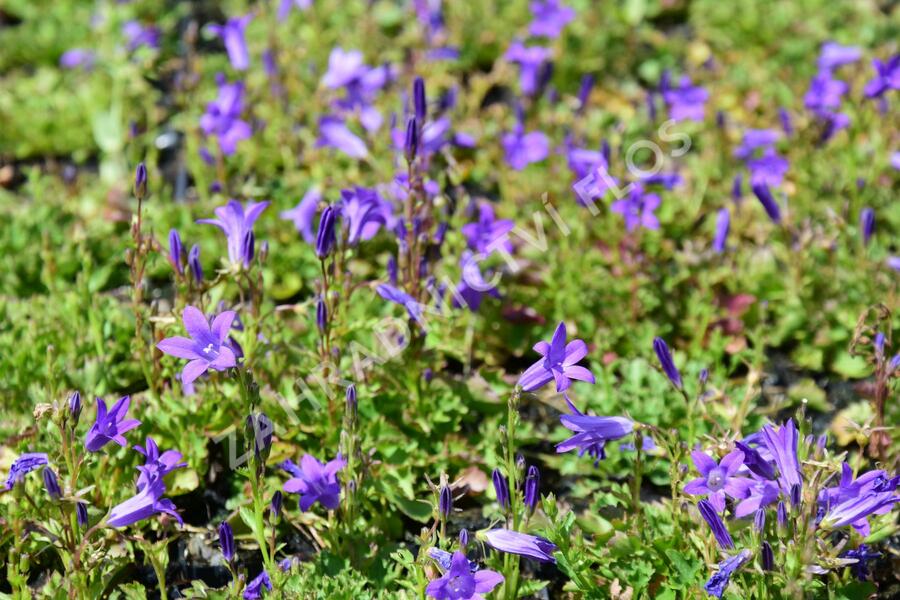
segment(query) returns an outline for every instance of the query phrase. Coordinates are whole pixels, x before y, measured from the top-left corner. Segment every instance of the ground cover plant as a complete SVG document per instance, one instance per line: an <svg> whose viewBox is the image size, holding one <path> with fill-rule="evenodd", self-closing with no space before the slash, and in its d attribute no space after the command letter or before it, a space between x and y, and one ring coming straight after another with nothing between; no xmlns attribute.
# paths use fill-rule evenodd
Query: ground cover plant
<svg viewBox="0 0 900 600"><path fill-rule="evenodd" d="M8 0L0 9L0 261L0 596L12 598L361 598L861 599L899 596L897 392L900 387L900 128L900 6L893 2L658 0L590 1L293 0L198 2Z"/></svg>

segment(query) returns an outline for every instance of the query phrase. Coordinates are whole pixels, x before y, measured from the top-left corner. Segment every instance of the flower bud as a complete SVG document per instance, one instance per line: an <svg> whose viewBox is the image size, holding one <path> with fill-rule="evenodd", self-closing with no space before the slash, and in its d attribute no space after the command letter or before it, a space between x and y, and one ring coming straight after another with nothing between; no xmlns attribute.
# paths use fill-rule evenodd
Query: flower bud
<svg viewBox="0 0 900 600"><path fill-rule="evenodd" d="M139 199L143 199L146 197L147 189L147 174L146 167L142 161L137 167L135 172L134 189L134 195Z"/></svg>
<svg viewBox="0 0 900 600"><path fill-rule="evenodd" d="M459 533L459 540L460 548L465 549L468 544L469 540L469 534L467 529L463 528Z"/></svg>
<svg viewBox="0 0 900 600"><path fill-rule="evenodd" d="M418 147L418 126L415 118L410 118L407 123L404 145L404 153L406 160L410 163L414 161L417 155Z"/></svg>
<svg viewBox="0 0 900 600"><path fill-rule="evenodd" d="M77 425L79 420L82 409L82 406L80 392L76 391L71 394L69 401L69 412L73 425L73 427Z"/></svg>
<svg viewBox="0 0 900 600"><path fill-rule="evenodd" d="M50 497L54 500L61 498L62 494L55 472L50 467L45 467L42 472L45 489Z"/></svg>
<svg viewBox="0 0 900 600"><path fill-rule="evenodd" d="M169 262L179 274L183 274L183 266L182 262L183 254L183 248L180 236L177 229L170 229L169 238Z"/></svg>
<svg viewBox="0 0 900 600"><path fill-rule="evenodd" d="M444 485L440 487L439 498L439 513L442 519L448 518L452 511L452 507L453 501L451 491L448 485Z"/></svg>
<svg viewBox="0 0 900 600"><path fill-rule="evenodd" d="M76 517L78 525L83 528L87 526L89 521L87 506L84 502L76 502Z"/></svg>
<svg viewBox="0 0 900 600"><path fill-rule="evenodd" d="M194 244L188 254L188 261L191 271L196 283L202 283L204 275L202 265L200 261L200 245Z"/></svg>
<svg viewBox="0 0 900 600"><path fill-rule="evenodd" d="M415 117L419 124L424 125L427 114L427 106L425 86L424 80L420 77L416 77L413 84L413 98Z"/></svg>
<svg viewBox="0 0 900 600"><path fill-rule="evenodd" d="M335 244L335 225L337 209L333 206L329 205L324 210L320 219L315 245L315 250L319 259L324 259L330 254Z"/></svg>
<svg viewBox="0 0 900 600"><path fill-rule="evenodd" d="M347 412L354 421L358 412L357 392L354 384L350 384L347 389L345 396Z"/></svg>
<svg viewBox="0 0 900 600"><path fill-rule="evenodd" d="M498 502L504 510L508 509L510 504L510 499L509 488L507 479L498 468L495 468L492 474L492 480Z"/></svg>
<svg viewBox="0 0 900 600"><path fill-rule="evenodd" d="M272 422L264 413L260 412L251 414L247 417L246 428L246 434L248 438L252 438L254 455L256 459L259 463L263 463L267 460L271 448L274 426Z"/></svg>
<svg viewBox="0 0 900 600"><path fill-rule="evenodd" d="M231 527L227 522L223 521L220 525L218 529L220 546L224 557L230 563L234 557L234 553L235 549L233 532Z"/></svg>
<svg viewBox="0 0 900 600"><path fill-rule="evenodd" d="M754 529L757 533L761 533L765 530L766 516L764 508L759 508L755 513L754 520Z"/></svg>
<svg viewBox="0 0 900 600"><path fill-rule="evenodd" d="M282 511L283 503L283 493L279 490L274 493L272 498L270 507L272 516L277 520L280 516Z"/></svg>
<svg viewBox="0 0 900 600"><path fill-rule="evenodd" d="M529 466L524 486L524 503L529 512L533 512L535 510L539 496L540 474L539 469L534 465Z"/></svg>
<svg viewBox="0 0 900 600"><path fill-rule="evenodd" d="M316 305L316 325L320 332L324 334L327 329L327 309L324 301L322 297L318 297Z"/></svg>
<svg viewBox="0 0 900 600"><path fill-rule="evenodd" d="M682 389L682 382L680 373L674 363L671 352L665 341L661 337L656 337L653 342L653 347L658 359L665 374L674 386L678 389Z"/></svg>
<svg viewBox="0 0 900 600"><path fill-rule="evenodd" d="M774 571L774 554L772 548L768 541L763 541L761 545L761 551L760 549L762 567L764 571Z"/></svg>

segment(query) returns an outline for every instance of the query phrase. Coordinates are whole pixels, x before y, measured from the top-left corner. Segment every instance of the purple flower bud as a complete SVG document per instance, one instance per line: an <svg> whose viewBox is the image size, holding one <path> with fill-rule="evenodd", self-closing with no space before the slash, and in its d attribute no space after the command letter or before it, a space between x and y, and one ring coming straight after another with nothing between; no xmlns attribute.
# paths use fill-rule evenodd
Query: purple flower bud
<svg viewBox="0 0 900 600"><path fill-rule="evenodd" d="M817 442L816 442L819 449L823 449L825 448L827 444L828 438L827 434L823 434L818 437Z"/></svg>
<svg viewBox="0 0 900 600"><path fill-rule="evenodd" d="M410 118L407 123L404 146L404 152L406 160L410 163L414 161L417 155L418 145L418 139L417 122L415 118Z"/></svg>
<svg viewBox="0 0 900 600"><path fill-rule="evenodd" d="M579 111L583 111L587 104L594 82L594 76L591 74L584 74L582 77L578 94Z"/></svg>
<svg viewBox="0 0 900 600"><path fill-rule="evenodd" d="M781 222L781 218L780 209L768 186L764 183L751 184L751 188L754 194L763 206L766 212L772 221L777 224Z"/></svg>
<svg viewBox="0 0 900 600"><path fill-rule="evenodd" d="M180 236L177 230L174 228L170 230L169 237L169 261L173 267L179 274L183 274L183 263L182 261L184 252Z"/></svg>
<svg viewBox="0 0 900 600"><path fill-rule="evenodd" d="M736 442L735 445L740 451L744 453L744 463L750 471L765 479L775 479L775 471L771 464L766 460L762 456L757 450L742 442Z"/></svg>
<svg viewBox="0 0 900 600"><path fill-rule="evenodd" d="M315 245L315 249L317 256L321 259L326 258L331 252L335 244L335 229L336 213L337 209L333 206L329 205L324 210L320 219Z"/></svg>
<svg viewBox="0 0 900 600"><path fill-rule="evenodd" d="M69 399L69 413L73 423L73 426L78 424L82 408L80 392L76 391L72 393Z"/></svg>
<svg viewBox="0 0 900 600"><path fill-rule="evenodd" d="M249 268L253 260L255 252L255 236L252 229L246 232L242 241L242 259L245 267Z"/></svg>
<svg viewBox="0 0 900 600"><path fill-rule="evenodd" d="M357 392L354 384L350 384L347 389L345 394L346 406L349 415L355 419L358 409Z"/></svg>
<svg viewBox="0 0 900 600"><path fill-rule="evenodd" d="M726 117L724 111L718 110L716 113L716 117L715 119L717 128L724 129L726 124Z"/></svg>
<svg viewBox="0 0 900 600"><path fill-rule="evenodd" d="M320 332L323 333L327 330L327 309L324 300L319 296L316 306L316 325Z"/></svg>
<svg viewBox="0 0 900 600"><path fill-rule="evenodd" d="M449 486L444 485L440 488L439 497L439 513L442 519L448 518L451 513L453 501L451 492Z"/></svg>
<svg viewBox="0 0 900 600"><path fill-rule="evenodd" d="M754 518L754 528L757 533L762 533L765 528L766 518L766 514L764 508L757 508Z"/></svg>
<svg viewBox="0 0 900 600"><path fill-rule="evenodd" d="M892 372L900 367L900 352L891 359L888 369L887 368L888 373L892 373Z"/></svg>
<svg viewBox="0 0 900 600"><path fill-rule="evenodd" d="M698 508L702 516L709 526L718 544L724 549L730 549L734 548L734 543L723 521L711 503L705 499L698 502Z"/></svg>
<svg viewBox="0 0 900 600"><path fill-rule="evenodd" d="M791 505L796 508L800 506L801 498L801 485L798 483L796 483L791 486L790 491L790 495Z"/></svg>
<svg viewBox="0 0 900 600"><path fill-rule="evenodd" d="M730 228L730 214L728 208L721 208L717 215L714 240L712 245L714 252L721 253L725 251L727 238Z"/></svg>
<svg viewBox="0 0 900 600"><path fill-rule="evenodd" d="M764 571L774 571L774 555L772 547L767 541L763 541L761 545L761 551L760 549L762 567Z"/></svg>
<svg viewBox="0 0 900 600"><path fill-rule="evenodd" d="M56 474L50 467L45 467L42 472L45 489L52 500L58 500L62 495Z"/></svg>
<svg viewBox="0 0 900 600"><path fill-rule="evenodd" d="M665 374L676 388L682 389L682 382L680 373L675 365L669 348L664 340L660 337L656 337L653 342L653 347L659 361Z"/></svg>
<svg viewBox="0 0 900 600"><path fill-rule="evenodd" d="M83 528L87 527L89 520L87 506L84 502L76 502L76 517L78 525Z"/></svg>
<svg viewBox="0 0 900 600"><path fill-rule="evenodd" d="M274 518L279 518L281 514L283 505L283 496L282 492L278 489L273 495L271 502L271 512Z"/></svg>
<svg viewBox="0 0 900 600"><path fill-rule="evenodd" d="M779 528L784 529L787 527L788 519L787 510L785 505L783 501L779 501L777 507L777 524Z"/></svg>
<svg viewBox="0 0 900 600"><path fill-rule="evenodd" d="M503 510L507 510L510 504L510 499L509 488L507 479L498 468L495 468L492 474L492 480L498 502Z"/></svg>
<svg viewBox="0 0 900 600"><path fill-rule="evenodd" d="M188 254L188 262L193 276L197 284L202 283L204 275L202 265L200 261L200 245L194 244Z"/></svg>
<svg viewBox="0 0 900 600"><path fill-rule="evenodd" d="M785 134L789 136L792 135L794 130L790 113L786 109L782 107L778 109L778 113L782 128Z"/></svg>
<svg viewBox="0 0 900 600"><path fill-rule="evenodd" d="M732 188L732 197L735 202L740 202L742 197L743 191L742 192L743 182L743 177L739 172L734 178Z"/></svg>
<svg viewBox="0 0 900 600"><path fill-rule="evenodd" d="M873 343L874 348L876 356L879 360L883 359L884 353L885 339L885 335L881 332L877 332L874 338Z"/></svg>
<svg viewBox="0 0 900 600"><path fill-rule="evenodd" d="M423 371L422 375L423 379L426 383L430 383L433 379L433 370L430 368L425 368Z"/></svg>
<svg viewBox="0 0 900 600"><path fill-rule="evenodd" d="M868 206L861 211L860 218L860 226L864 245L867 247L874 232L875 224L875 213L873 209Z"/></svg>
<svg viewBox="0 0 900 600"><path fill-rule="evenodd" d="M387 271L389 279L391 285L396 286L398 277L398 269L397 262L393 255L388 257L387 264Z"/></svg>
<svg viewBox="0 0 900 600"><path fill-rule="evenodd" d="M247 437L252 437L254 454L258 462L264 463L268 456L271 449L272 440L274 429L274 425L265 413L260 412L258 413L252 413L247 417L246 426Z"/></svg>
<svg viewBox="0 0 900 600"><path fill-rule="evenodd" d="M268 256L269 252L269 244L267 240L262 242L260 249L260 261L265 262Z"/></svg>
<svg viewBox="0 0 900 600"><path fill-rule="evenodd" d="M699 376L699 380L701 384L702 385L706 385L707 381L708 381L709 373L708 369L704 368L700 371Z"/></svg>
<svg viewBox="0 0 900 600"><path fill-rule="evenodd" d="M459 533L459 542L461 549L465 549L468 544L469 540L469 533L464 527Z"/></svg>
<svg viewBox="0 0 900 600"><path fill-rule="evenodd" d="M142 161L137 167L135 172L134 189L134 194L136 198L143 199L146 197L147 189L147 169Z"/></svg>
<svg viewBox="0 0 900 600"><path fill-rule="evenodd" d="M224 520L220 525L218 529L220 546L224 557L230 563L234 557L235 549L233 532L231 526Z"/></svg>
<svg viewBox="0 0 900 600"><path fill-rule="evenodd" d="M540 482L540 472L536 465L530 465L528 470L524 485L524 503L527 509L532 513L535 509L540 496L539 490Z"/></svg>
<svg viewBox="0 0 900 600"><path fill-rule="evenodd" d="M609 165L611 162L611 148L610 143L605 139L601 141L601 154L603 157L606 165Z"/></svg>
<svg viewBox="0 0 900 600"><path fill-rule="evenodd" d="M415 117L419 124L424 125L427 113L427 104L424 80L420 77L416 77L413 84L413 98Z"/></svg>

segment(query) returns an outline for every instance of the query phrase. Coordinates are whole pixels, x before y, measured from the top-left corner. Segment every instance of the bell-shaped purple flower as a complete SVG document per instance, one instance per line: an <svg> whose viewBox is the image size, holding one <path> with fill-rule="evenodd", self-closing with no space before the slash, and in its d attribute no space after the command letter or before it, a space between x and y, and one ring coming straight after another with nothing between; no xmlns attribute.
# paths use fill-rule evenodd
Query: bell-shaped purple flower
<svg viewBox="0 0 900 600"><path fill-rule="evenodd" d="M482 534L486 544L499 551L522 556L542 562L556 563L553 553L557 550L557 546L544 538L506 529L499 528L487 531Z"/></svg>
<svg viewBox="0 0 900 600"><path fill-rule="evenodd" d="M510 494L508 481L499 468L495 468L492 473L492 481L498 503L504 511L510 507Z"/></svg>
<svg viewBox="0 0 900 600"><path fill-rule="evenodd" d="M11 490L15 484L23 480L24 476L28 473L48 464L48 457L46 453L25 453L20 456L12 463L5 485L5 490Z"/></svg>
<svg viewBox="0 0 900 600"><path fill-rule="evenodd" d="M237 315L234 311L224 311L216 317L211 324L199 309L188 305L183 312L183 324L190 337L175 336L163 340L156 345L164 353L190 361L183 370L181 376L182 383L190 384L209 369L223 371L236 366L236 356L227 342L232 323Z"/></svg>
<svg viewBox="0 0 900 600"><path fill-rule="evenodd" d="M679 371L675 365L671 352L665 341L659 337L655 337L653 343L653 348L656 355L665 374L672 384L678 389L682 389L682 379Z"/></svg>
<svg viewBox="0 0 900 600"><path fill-rule="evenodd" d="M684 487L684 492L691 495L705 495L712 506L720 513L724 512L726 495L735 499L745 498L750 481L736 475L743 465L744 454L739 450L734 450L723 458L719 463L703 452L695 451L691 453L693 461L701 477L688 482Z"/></svg>
<svg viewBox="0 0 900 600"><path fill-rule="evenodd" d="M300 493L300 510L306 513L316 501L329 510L337 509L340 502L341 486L336 474L348 463L339 455L325 465L311 455L305 454L301 459L300 466L288 461L282 462L282 467L294 476L284 484L283 488L287 493Z"/></svg>
<svg viewBox="0 0 900 600"><path fill-rule="evenodd" d="M712 504L706 500L701 500L698 504L698 509L701 515L709 526L719 546L725 549L730 549L734 548L734 543L725 524Z"/></svg>
<svg viewBox="0 0 900 600"><path fill-rule="evenodd" d="M111 527L124 527L151 517L156 514L165 513L175 518L180 524L184 524L181 517L176 511L175 507L171 500L162 497L166 490L160 472L149 473L143 488L139 489L136 495L122 503L112 508L106 524Z"/></svg>
<svg viewBox="0 0 900 600"><path fill-rule="evenodd" d="M428 596L436 600L478 600L484 597L482 595L490 592L504 580L503 576L496 572L485 569L479 570L473 573L470 568L470 562L462 552L456 550L451 557L449 568L442 576L429 582L425 591Z"/></svg>
<svg viewBox="0 0 900 600"><path fill-rule="evenodd" d="M226 234L229 260L234 264L242 264L249 268L252 251L246 247L251 243L252 237L248 237L248 232L252 232L253 227L255 222L270 203L266 201L257 203L249 203L246 208L241 203L231 199L225 206L218 207L214 211L216 219L199 219L197 223L210 224L218 227Z"/></svg>
<svg viewBox="0 0 900 600"><path fill-rule="evenodd" d="M244 600L257 600L263 597L266 591L271 591L273 588L270 578L267 572L264 569L260 574L248 583L246 588L244 588L243 597Z"/></svg>
<svg viewBox="0 0 900 600"><path fill-rule="evenodd" d="M784 425L776 430L770 425L764 426L760 433L762 441L772 457L778 470L778 481L783 493L790 494L793 485L802 485L799 461L797 454L799 437L797 429L793 419L789 419Z"/></svg>
<svg viewBox="0 0 900 600"><path fill-rule="evenodd" d="M223 40L229 60L234 68L239 71L246 70L249 66L249 52L247 48L244 32L247 26L253 17L252 13L244 16L231 18L226 21L225 25L212 25L208 28L211 33L218 36Z"/></svg>
<svg viewBox="0 0 900 600"><path fill-rule="evenodd" d="M280 218L293 221L295 227L307 243L312 244L315 242L315 235L313 231L313 224L315 216L318 211L318 205L322 198L321 191L315 187L311 187L304 195L295 208L280 213Z"/></svg>
<svg viewBox="0 0 900 600"><path fill-rule="evenodd" d="M527 393L538 389L550 381L555 379L557 392L561 392L569 388L571 379L595 383L594 375L586 368L576 364L586 356L588 349L586 343L578 338L566 344L566 325L560 321L550 342L541 341L535 344L533 349L540 354L543 358L527 369L519 379L518 384Z"/></svg>
<svg viewBox="0 0 900 600"><path fill-rule="evenodd" d="M722 561L718 566L718 570L707 582L704 587L707 593L718 598L721 598L730 581L731 576L752 557L752 553L746 549Z"/></svg>
<svg viewBox="0 0 900 600"><path fill-rule="evenodd" d="M574 9L560 3L560 0L536 0L529 3L533 18L529 28L529 33L534 36L541 36L551 38L557 38L568 23L574 19L576 14Z"/></svg>

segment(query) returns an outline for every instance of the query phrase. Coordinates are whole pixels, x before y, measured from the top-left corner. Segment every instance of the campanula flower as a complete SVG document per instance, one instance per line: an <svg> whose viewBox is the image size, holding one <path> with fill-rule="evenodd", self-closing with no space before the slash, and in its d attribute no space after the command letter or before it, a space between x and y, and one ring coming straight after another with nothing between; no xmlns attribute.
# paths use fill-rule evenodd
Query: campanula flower
<svg viewBox="0 0 900 600"><path fill-rule="evenodd" d="M109 517L105 523L111 527L124 527L145 519L149 518L158 513L165 513L175 518L180 524L184 524L181 517L176 511L175 507L171 500L162 497L166 490L161 474L157 472L148 472L143 487L139 489L136 495L111 509Z"/></svg>
<svg viewBox="0 0 900 600"><path fill-rule="evenodd" d="M802 484L798 454L798 432L793 419L789 419L784 425L777 430L770 425L764 426L761 431L761 440L773 458L778 471L777 479L783 493L789 494L792 486Z"/></svg>
<svg viewBox="0 0 900 600"><path fill-rule="evenodd" d="M412 296L401 290L390 285L384 284L379 284L376 288L377 293L383 298L389 301L403 306L407 311L411 319L416 321L420 321L422 317L423 307Z"/></svg>
<svg viewBox="0 0 900 600"><path fill-rule="evenodd" d="M225 311L215 317L211 324L199 309L188 305L183 312L183 324L190 337L175 336L163 340L156 345L164 353L190 361L181 372L182 383L190 384L209 369L220 371L236 366L236 356L227 341L232 324L236 316L235 311Z"/></svg>
<svg viewBox="0 0 900 600"><path fill-rule="evenodd" d="M361 138L351 131L342 119L332 116L325 116L319 119L319 137L316 143L316 147L331 147L340 150L352 158L361 159L368 157L368 150L365 143Z"/></svg>
<svg viewBox="0 0 900 600"><path fill-rule="evenodd" d="M131 20L123 24L122 29L122 33L126 40L126 47L129 52L132 52L143 46L153 49L158 49L161 33L158 27L151 25L144 26L139 21Z"/></svg>
<svg viewBox="0 0 900 600"><path fill-rule="evenodd" d="M804 106L810 110L817 114L825 113L840 106L843 96L849 89L847 83L837 79L833 78L831 72L827 71L821 71L810 81L810 86L804 97Z"/></svg>
<svg viewBox="0 0 900 600"><path fill-rule="evenodd" d="M90 70L94 65L96 58L96 54L90 50L79 48L76 48L65 51L61 56L59 60L60 67L66 69L74 69L81 68L85 70Z"/></svg>
<svg viewBox="0 0 900 600"><path fill-rule="evenodd" d="M858 580L865 581L869 578L869 562L883 556L878 552L873 552L867 544L860 544L858 548L845 551L839 555L839 558L856 561L850 565L851 570Z"/></svg>
<svg viewBox="0 0 900 600"><path fill-rule="evenodd" d="M639 183L632 183L627 196L612 203L610 207L611 211L623 215L626 230L630 232L639 227L656 231L659 227L659 221L654 213L661 203L660 195L645 192L643 185Z"/></svg>
<svg viewBox="0 0 900 600"><path fill-rule="evenodd" d="M754 474L747 480L745 492L745 497L739 501L735 508L735 517L742 518L754 514L761 508L769 505L777 501L779 497L779 487L776 482L760 478Z"/></svg>
<svg viewBox="0 0 900 600"><path fill-rule="evenodd" d="M781 222L781 215L779 206L767 184L763 183L756 183L751 186L752 191L759 201L772 221L777 224Z"/></svg>
<svg viewBox="0 0 900 600"><path fill-rule="evenodd" d="M504 510L508 509L510 504L510 495L508 481L505 475L501 472L499 468L495 468L492 473L492 481L498 503L501 507Z"/></svg>
<svg viewBox="0 0 900 600"><path fill-rule="evenodd" d="M248 583L243 592L243 600L257 600L263 597L265 591L269 591L273 590L270 578L267 572L264 569L260 574Z"/></svg>
<svg viewBox="0 0 900 600"><path fill-rule="evenodd" d="M375 189L357 186L350 189L341 190L341 216L348 231L347 240L348 245L355 246L361 241L365 241L374 237L385 222L383 207L385 202Z"/></svg>
<svg viewBox="0 0 900 600"><path fill-rule="evenodd" d="M747 161L747 166L750 171L751 175L750 179L751 185L764 185L777 186L781 184L785 175L789 168L789 162L777 153L774 148L767 148L760 157L753 158Z"/></svg>
<svg viewBox="0 0 900 600"><path fill-rule="evenodd" d="M753 129L752 128L744 131L741 143L734 151L734 156L741 160L746 160L752 157L758 149L766 149L772 147L781 137L781 133L773 129Z"/></svg>
<svg viewBox="0 0 900 600"><path fill-rule="evenodd" d="M635 424L629 419L622 417L592 416L582 414L566 396L566 401L572 414L564 414L559 418L563 426L572 431L574 435L556 445L556 452L560 453L569 451L577 448L581 457L586 453L595 459L595 465L605 458L605 445L607 441L619 439L631 433Z"/></svg>
<svg viewBox="0 0 900 600"><path fill-rule="evenodd" d="M15 484L23 480L26 474L49 464L47 453L25 453L20 456L12 463L5 485L5 490L9 491L13 488Z"/></svg>
<svg viewBox="0 0 900 600"><path fill-rule="evenodd" d="M183 274L183 269L184 249L177 229L170 229L169 238L169 262L179 274Z"/></svg>
<svg viewBox="0 0 900 600"><path fill-rule="evenodd" d="M336 243L336 235L335 228L337 217L341 210L339 206L331 205L327 205L324 209L320 218L315 243L315 250L317 257L321 260L326 258L332 251Z"/></svg>
<svg viewBox="0 0 900 600"><path fill-rule="evenodd" d="M896 492L900 480L900 476L888 477L886 472L879 470L866 472L854 480L852 468L846 462L842 466L842 476L838 486L825 489L819 494L818 503L825 512L819 526L826 529L834 529L851 524L862 536L868 536L870 529L867 518L871 515L884 514L891 511L896 503L900 501L900 496Z"/></svg>
<svg viewBox="0 0 900 600"><path fill-rule="evenodd" d="M874 232L875 226L875 211L870 207L864 207L860 214L860 228L863 241L863 244L867 246Z"/></svg>
<svg viewBox="0 0 900 600"><path fill-rule="evenodd" d="M745 496L749 480L736 475L743 465L744 454L739 450L735 450L723 457L718 464L711 456L699 451L691 452L692 459L701 477L688 482L684 487L684 492L691 495L705 495L712 506L720 513L724 512L726 495L735 499L740 499Z"/></svg>
<svg viewBox="0 0 900 600"><path fill-rule="evenodd" d="M882 97L887 91L894 90L900 90L900 53L893 56L885 62L875 58L872 63L876 73L875 77L867 83L864 89L865 95L870 98Z"/></svg>
<svg viewBox="0 0 900 600"><path fill-rule="evenodd" d="M138 488L142 488L144 484L149 483L150 475L158 473L161 478L175 469L186 467L187 463L183 462L179 462L183 456L182 453L175 450L168 450L164 452L160 452L158 446L154 440L148 436L144 447L135 445L133 449L145 457L145 463L136 484Z"/></svg>
<svg viewBox="0 0 900 600"><path fill-rule="evenodd" d="M311 455L306 454L301 459L300 467L288 461L282 463L282 467L294 476L283 485L284 492L301 494L300 501L300 510L306 512L317 501L330 511L337 508L340 502L341 486L336 474L348 463L339 455L325 465Z"/></svg>
<svg viewBox="0 0 900 600"><path fill-rule="evenodd" d="M821 47L817 65L820 71L825 71L858 61L862 56L862 51L859 47L853 46L845 46L833 41L829 41L824 43Z"/></svg>
<svg viewBox="0 0 900 600"><path fill-rule="evenodd" d="M252 13L241 17L229 18L224 25L211 25L208 27L209 31L223 40L229 60L234 68L239 71L246 70L249 66L249 54L245 38L245 29L253 17Z"/></svg>
<svg viewBox="0 0 900 600"><path fill-rule="evenodd" d="M725 559L718 566L717 572L713 574L704 586L704 589L712 596L721 598L730 581L731 575L752 558L752 553L745 549L735 555Z"/></svg>
<svg viewBox="0 0 900 600"><path fill-rule="evenodd" d="M252 254L249 250L252 230L255 222L271 202L266 201L255 203L248 203L246 208L239 202L235 200L229 200L228 204L214 209L215 219L199 219L197 223L210 224L218 227L226 234L229 260L234 264L243 264L245 267L249 267Z"/></svg>
<svg viewBox="0 0 900 600"><path fill-rule="evenodd" d="M719 546L724 549L730 549L734 548L734 543L725 524L722 520L714 506L708 500L700 500L698 507L700 514L709 526Z"/></svg>
<svg viewBox="0 0 900 600"><path fill-rule="evenodd" d="M499 551L522 556L542 562L556 563L553 553L557 550L557 546L544 538L506 529L500 528L484 532L480 535L488 545Z"/></svg>
<svg viewBox="0 0 900 600"><path fill-rule="evenodd" d="M121 398L107 412L107 406L104 400L97 398L97 412L96 419L87 433L85 444L87 450L91 452L98 451L111 440L124 448L127 442L123 434L135 428L140 425L140 421L125 418L130 402L130 396L126 395Z"/></svg>
<svg viewBox="0 0 900 600"><path fill-rule="evenodd" d="M500 298L500 293L493 284L485 280L481 272L477 258L467 250L461 254L460 263L462 271L461 280L451 303L456 309L464 306L473 312L477 312L485 295L489 295L496 298Z"/></svg>
<svg viewBox="0 0 900 600"><path fill-rule="evenodd" d="M540 471L536 465L531 465L528 469L524 485L524 503L526 508L533 513L540 498Z"/></svg>
<svg viewBox="0 0 900 600"><path fill-rule="evenodd" d="M233 531L231 527L227 521L223 521L218 528L219 540L222 553L226 561L230 562L234 558L235 552L235 545Z"/></svg>
<svg viewBox="0 0 900 600"><path fill-rule="evenodd" d="M520 86L523 93L528 96L532 96L539 90L541 69L551 56L550 49L539 46L526 47L520 40L515 40L506 51L504 59L510 62L518 64L520 71Z"/></svg>
<svg viewBox="0 0 900 600"><path fill-rule="evenodd" d="M679 371L675 365L671 352L664 339L657 336L653 341L653 348L655 353L666 376L677 389L682 389L682 379Z"/></svg>
<svg viewBox="0 0 900 600"><path fill-rule="evenodd" d="M513 131L504 133L501 140L507 162L514 170L522 170L531 164L543 161L549 155L550 143L546 135L540 131L525 132L523 124L519 121Z"/></svg>
<svg viewBox="0 0 900 600"><path fill-rule="evenodd" d="M450 569L452 561L452 554L437 547L430 547L427 552L428 556L431 558L445 571ZM479 570L479 568L477 561L468 561L470 570L473 574ZM460 531L460 535L462 538L465 529ZM463 544L461 539L460 544L464 548L467 544ZM469 536L466 531L466 536Z"/></svg>
<svg viewBox="0 0 900 600"><path fill-rule="evenodd" d="M251 137L252 130L249 124L240 118L243 110L243 102L244 86L243 82L230 83L220 79L218 95L215 100L207 104L206 112L202 116L200 120L200 126L205 136L216 136L221 152L228 157L236 151L237 143Z"/></svg>
<svg viewBox="0 0 900 600"><path fill-rule="evenodd" d="M728 208L723 208L718 211L717 215L714 239L712 245L713 251L717 253L721 253L725 251L727 239L730 228L730 213Z"/></svg>
<svg viewBox="0 0 900 600"><path fill-rule="evenodd" d="M681 79L677 87L671 87L668 77L664 78L661 87L662 96L668 107L670 118L676 121L690 120L699 122L703 121L705 113L705 104L709 97L709 92L702 87L692 85L689 77L685 75Z"/></svg>
<svg viewBox="0 0 900 600"><path fill-rule="evenodd" d="M515 225L512 220L496 218L493 207L487 202L481 202L478 206L478 220L464 225L460 231L466 239L468 247L474 252L487 255L499 248L503 248L508 253L512 252L513 247L508 235Z"/></svg>
<svg viewBox="0 0 900 600"><path fill-rule="evenodd" d="M571 379L594 383L595 379L592 373L586 368L576 364L586 356L588 349L584 341L578 338L566 344L566 325L560 321L550 342L541 341L535 344L533 349L543 357L526 370L521 376L518 383L525 392L535 391L550 381L555 379L557 392L561 392L569 388Z"/></svg>
<svg viewBox="0 0 900 600"><path fill-rule="evenodd" d="M295 227L302 236L306 243L313 244L315 240L315 235L313 232L313 223L315 216L318 211L318 205L322 198L322 193L317 187L311 187L304 195L298 204L292 209L280 213L280 218L293 221Z"/></svg>
<svg viewBox="0 0 900 600"><path fill-rule="evenodd" d="M496 572L487 569L479 570L473 573L470 568L469 561L462 552L456 550L451 557L449 569L440 577L429 582L426 588L426 592L428 596L437 600L477 600L482 598L482 594L486 594L490 592L504 580L503 576Z"/></svg>
<svg viewBox="0 0 900 600"><path fill-rule="evenodd" d="M568 23L574 19L576 13L571 7L561 4L559 0L538 0L530 2L530 8L533 15L533 19L529 27L529 33L534 36L541 36L551 38L557 38Z"/></svg>

